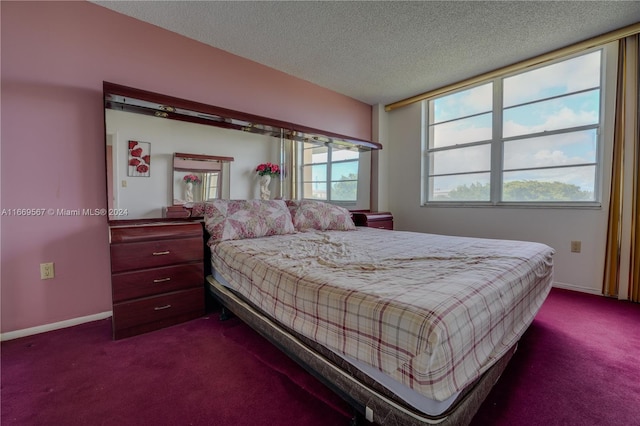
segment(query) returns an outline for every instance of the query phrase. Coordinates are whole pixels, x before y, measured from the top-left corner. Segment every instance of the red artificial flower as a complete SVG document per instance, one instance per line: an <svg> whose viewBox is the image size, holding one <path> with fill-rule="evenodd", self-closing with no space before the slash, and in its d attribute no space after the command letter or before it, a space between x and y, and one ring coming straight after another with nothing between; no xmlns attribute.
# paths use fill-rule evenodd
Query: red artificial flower
<svg viewBox="0 0 640 426"><path fill-rule="evenodd" d="M129 161L129 166L137 166L142 162L139 159L135 158L130 160Z"/></svg>
<svg viewBox="0 0 640 426"><path fill-rule="evenodd" d="M130 150L134 148L137 144L139 142L135 141L129 141L129 148Z"/></svg>
<svg viewBox="0 0 640 426"><path fill-rule="evenodd" d="M142 157L144 162L147 164L150 164L150 155L144 155L146 156Z"/></svg>
<svg viewBox="0 0 640 426"><path fill-rule="evenodd" d="M193 174L189 174L189 175L184 176L183 180L188 183L190 183L199 184L201 181L201 179L197 176Z"/></svg>
<svg viewBox="0 0 640 426"><path fill-rule="evenodd" d="M260 176L268 175L272 176L276 176L280 174L280 168L278 165L269 162L265 163L264 163L257 166L256 171Z"/></svg>
<svg viewBox="0 0 640 426"><path fill-rule="evenodd" d="M140 173L144 173L148 172L149 168L148 166L144 164L141 164L137 166L136 170Z"/></svg>
<svg viewBox="0 0 640 426"><path fill-rule="evenodd" d="M143 151L142 148L137 148L130 151L131 156L136 157L141 157Z"/></svg>

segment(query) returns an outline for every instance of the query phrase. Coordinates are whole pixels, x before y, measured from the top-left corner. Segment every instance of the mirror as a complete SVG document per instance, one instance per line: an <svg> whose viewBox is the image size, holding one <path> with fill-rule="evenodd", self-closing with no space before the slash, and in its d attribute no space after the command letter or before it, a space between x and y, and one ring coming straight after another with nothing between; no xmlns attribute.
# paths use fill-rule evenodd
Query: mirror
<svg viewBox="0 0 640 426"><path fill-rule="evenodd" d="M255 169L258 164L269 162L280 164L286 172L288 166L292 173L285 173L271 185L271 197L296 197L296 180L293 160L298 142L340 147L368 154L360 156L361 165L358 180L358 209L367 209L369 204L370 150L382 149L379 143L351 138L285 122L105 82L104 91L107 189L109 220L155 219L167 217L184 217L184 206L189 198L195 202L214 198L253 199L260 197L258 176ZM198 163L175 165L174 159L179 157ZM193 180L189 195L185 180ZM185 179L190 174L195 177Z"/></svg>
<svg viewBox="0 0 640 426"><path fill-rule="evenodd" d="M229 167L234 157L228 157L204 155L181 153L175 153L173 160L173 205L180 205L223 198L230 199L229 176Z"/></svg>
<svg viewBox="0 0 640 426"><path fill-rule="evenodd" d="M105 111L107 172L108 211L115 214L109 216L109 220L154 219L174 216L167 215L168 208L185 202L185 189L184 176L195 173L203 184L195 184L194 201L202 201L206 196L201 191L205 186L218 188L216 193L207 194L206 198L247 198L254 197L249 192L253 186L249 176L243 176L243 172L252 167L255 160L246 152L255 151L258 158L272 158L273 154L269 150L270 144L258 143L246 138L239 138L240 132L191 123L170 120L110 109ZM223 160L194 160L193 164L174 167L174 155L179 151L193 153L188 156L219 157ZM242 160L234 163L242 168L236 170L231 165L235 155L243 155ZM233 181L239 182L235 194L230 188Z"/></svg>

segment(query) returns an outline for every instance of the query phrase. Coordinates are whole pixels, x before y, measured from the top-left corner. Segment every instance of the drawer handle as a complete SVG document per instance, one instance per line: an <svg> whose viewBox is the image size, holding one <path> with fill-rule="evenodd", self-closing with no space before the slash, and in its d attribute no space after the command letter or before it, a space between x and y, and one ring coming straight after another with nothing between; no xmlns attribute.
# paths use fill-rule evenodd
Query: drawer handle
<svg viewBox="0 0 640 426"><path fill-rule="evenodd" d="M169 304L166 305L158 307L154 307L154 310L157 311L163 310L166 309L171 308L171 305Z"/></svg>
<svg viewBox="0 0 640 426"><path fill-rule="evenodd" d="M165 278L159 279L154 279L153 282L155 283L159 283L169 281L172 279L169 277Z"/></svg>
<svg viewBox="0 0 640 426"><path fill-rule="evenodd" d="M158 256L170 254L170 251L164 251L160 252L152 252L153 256Z"/></svg>

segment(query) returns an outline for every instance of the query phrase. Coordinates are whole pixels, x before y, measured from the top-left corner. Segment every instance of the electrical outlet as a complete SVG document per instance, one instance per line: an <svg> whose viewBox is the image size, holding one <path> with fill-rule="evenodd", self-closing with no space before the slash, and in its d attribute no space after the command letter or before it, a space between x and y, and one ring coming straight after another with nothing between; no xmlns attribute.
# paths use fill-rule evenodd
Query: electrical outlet
<svg viewBox="0 0 640 426"><path fill-rule="evenodd" d="M50 279L54 278L55 274L54 269L54 265L53 261L48 263L44 263L40 264L40 268L41 278L42 280L46 279Z"/></svg>
<svg viewBox="0 0 640 426"><path fill-rule="evenodd" d="M581 241L571 241L571 252L576 253L580 253L581 251Z"/></svg>
<svg viewBox="0 0 640 426"><path fill-rule="evenodd" d="M122 180L121 185L124 188L128 187L127 186L127 180Z"/></svg>

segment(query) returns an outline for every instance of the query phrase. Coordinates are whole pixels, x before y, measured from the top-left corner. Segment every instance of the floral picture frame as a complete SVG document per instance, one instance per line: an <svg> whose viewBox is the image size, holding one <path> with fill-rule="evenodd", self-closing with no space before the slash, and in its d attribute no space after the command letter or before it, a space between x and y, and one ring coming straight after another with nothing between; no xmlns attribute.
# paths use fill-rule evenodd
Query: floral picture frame
<svg viewBox="0 0 640 426"><path fill-rule="evenodd" d="M128 143L128 164L127 175L131 177L150 177L150 142L144 142L129 140Z"/></svg>

